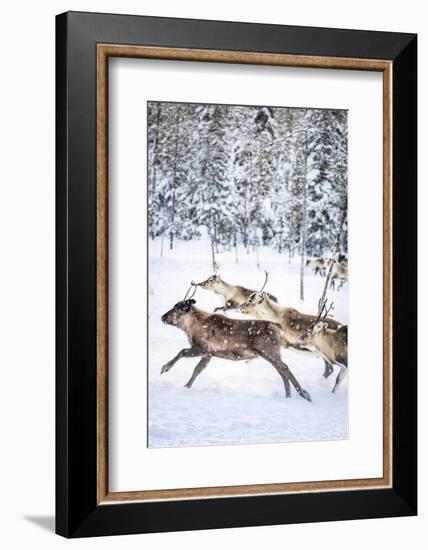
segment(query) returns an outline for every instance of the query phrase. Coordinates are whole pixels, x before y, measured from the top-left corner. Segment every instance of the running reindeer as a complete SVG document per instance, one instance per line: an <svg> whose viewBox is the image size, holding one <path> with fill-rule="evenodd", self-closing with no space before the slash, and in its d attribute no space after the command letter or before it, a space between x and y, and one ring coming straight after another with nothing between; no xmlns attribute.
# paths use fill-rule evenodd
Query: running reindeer
<svg viewBox="0 0 428 550"><path fill-rule="evenodd" d="M162 322L179 328L185 332L191 346L182 350L162 367L161 374L170 370L180 358L201 357L185 387L191 388L196 378L205 368L213 357L217 357L234 361L253 359L257 357L262 357L276 369L283 381L286 397L291 397L290 381L299 395L306 400L311 401L309 393L303 389L286 364L282 361L280 351L283 344L283 338L280 326L275 323L267 321L232 319L220 314L206 312L195 307L196 302L193 298L197 286L193 281L183 300L179 302L169 311L161 317ZM193 294L189 294L193 286Z"/></svg>
<svg viewBox="0 0 428 550"><path fill-rule="evenodd" d="M223 299L224 305L221 307L214 308L214 312L221 311L225 312L232 309L239 309L240 304L246 301L255 291L241 286L229 284L222 280L218 274L214 274L204 281L196 284L204 289L212 292L218 295ZM276 303L278 301L276 297L270 294L268 294L269 299Z"/></svg>
<svg viewBox="0 0 428 550"><path fill-rule="evenodd" d="M308 259L306 262L306 267L312 270L314 274L315 275L320 274L321 276L325 276L326 270L325 260L322 258L315 258L313 259Z"/></svg>
<svg viewBox="0 0 428 550"><path fill-rule="evenodd" d="M348 327L345 325L335 329L330 328L326 320L328 314L332 307L332 303L327 309L324 301L318 316L315 320L298 339L299 344L313 351L320 353L322 357L332 365L337 365L340 369L334 386L332 392L334 393L346 374L348 366L347 361L347 335Z"/></svg>
<svg viewBox="0 0 428 550"><path fill-rule="evenodd" d="M299 338L303 331L307 330L316 319L316 315L304 314L291 307L282 307L270 299L268 294L263 291L267 283L269 273L265 271L265 281L260 291L254 292L239 306L239 310L243 313L259 319L263 319L279 323L282 329L285 346L301 351L308 351L308 348L299 343ZM332 363L323 356L325 366L324 371L324 378L328 378L332 373L334 369ZM342 325L328 316L324 320L328 327L335 330Z"/></svg>
<svg viewBox="0 0 428 550"><path fill-rule="evenodd" d="M337 261L330 259L326 261L326 265L328 270L330 268L330 264L333 263L332 270L331 268L330 286L334 291L338 282L338 286L337 290L339 291L348 280L348 273L347 260L346 258L341 261Z"/></svg>

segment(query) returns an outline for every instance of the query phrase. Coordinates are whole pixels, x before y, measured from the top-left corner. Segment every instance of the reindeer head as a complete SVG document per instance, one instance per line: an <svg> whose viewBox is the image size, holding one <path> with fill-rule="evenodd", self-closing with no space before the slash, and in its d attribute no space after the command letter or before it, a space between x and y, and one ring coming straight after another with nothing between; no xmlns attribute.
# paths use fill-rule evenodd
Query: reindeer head
<svg viewBox="0 0 428 550"><path fill-rule="evenodd" d="M247 300L238 306L239 311L245 314L250 315L257 315L259 309L262 304L268 299L267 294L263 291L267 283L269 274L268 271L265 271L265 280L263 285L261 289L252 293L247 299Z"/></svg>
<svg viewBox="0 0 428 550"><path fill-rule="evenodd" d="M196 301L193 298L188 300L180 301L170 310L163 315L162 314L161 320L163 323L175 326L179 325L181 320L184 316L188 315Z"/></svg>
<svg viewBox="0 0 428 550"><path fill-rule="evenodd" d="M249 315L255 315L259 307L263 304L267 297L265 292L253 292L247 299L246 301L240 304L238 308L240 312Z"/></svg>
<svg viewBox="0 0 428 550"><path fill-rule="evenodd" d="M204 289L207 290L215 292L220 289L223 285L223 282L219 274L213 274L213 275L209 277L209 278L202 282L197 284L197 286L199 286Z"/></svg>
<svg viewBox="0 0 428 550"><path fill-rule="evenodd" d="M328 323L324 322L318 322L314 327L312 333L312 334L316 334L320 332L325 332L328 327Z"/></svg>
<svg viewBox="0 0 428 550"><path fill-rule="evenodd" d="M327 309L326 304L327 300L325 300L315 321L310 324L306 331L301 334L298 338L298 343L301 347L309 344L313 335L325 331L328 327L328 323L324 322L329 312L333 309L333 301Z"/></svg>
<svg viewBox="0 0 428 550"><path fill-rule="evenodd" d="M186 294L183 300L175 304L175 306L161 317L161 321L166 324L176 326L180 325L180 321L186 316L190 313L193 307L196 302L193 298L196 292L197 285L192 281L191 285ZM190 292L193 288L193 293L189 296Z"/></svg>

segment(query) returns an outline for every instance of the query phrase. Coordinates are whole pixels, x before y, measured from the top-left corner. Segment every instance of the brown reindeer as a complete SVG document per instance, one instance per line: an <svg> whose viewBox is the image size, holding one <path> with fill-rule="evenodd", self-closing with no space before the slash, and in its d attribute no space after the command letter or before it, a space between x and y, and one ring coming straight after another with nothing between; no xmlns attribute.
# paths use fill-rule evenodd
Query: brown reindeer
<svg viewBox="0 0 428 550"><path fill-rule="evenodd" d="M162 367L161 374L169 371L179 359L191 357L202 357L185 387L191 388L196 378L205 368L213 357L217 357L234 361L253 359L257 357L262 357L276 369L283 381L286 397L290 397L290 381L299 395L306 400L311 401L309 393L303 389L286 364L282 361L280 352L283 339L280 326L275 323L267 321L232 319L220 314L206 312L195 307L194 292L190 298L187 293L184 299L176 304L173 308L161 317L162 322L179 328L185 332L191 347L183 349Z"/></svg>
<svg viewBox="0 0 428 550"><path fill-rule="evenodd" d="M347 337L348 327L345 325L335 329L330 328L327 322L325 322L329 310L325 308L325 302L317 318L299 338L299 344L321 354L323 358L331 364L339 366L340 370L337 376L335 384L332 391L334 393L347 372Z"/></svg>
<svg viewBox="0 0 428 550"><path fill-rule="evenodd" d="M243 313L260 319L264 319L279 323L281 325L286 346L301 351L309 351L299 343L299 338L303 331L307 330L314 322L318 316L302 313L292 307L281 307L270 299L266 293L262 292L254 292L245 302L240 305L239 310ZM323 357L325 366L324 371L324 378L328 378L334 370L331 362ZM342 325L330 317L326 317L325 321L331 329L336 329Z"/></svg>
<svg viewBox="0 0 428 550"><path fill-rule="evenodd" d="M245 302L254 291L241 286L229 284L222 280L220 276L216 274L214 274L204 281L196 285L206 290L213 292L218 295L223 299L224 303L225 304L221 307L214 308L214 312L221 311L225 312L231 309L238 309L241 303ZM278 298L268 293L269 298L276 303Z"/></svg>

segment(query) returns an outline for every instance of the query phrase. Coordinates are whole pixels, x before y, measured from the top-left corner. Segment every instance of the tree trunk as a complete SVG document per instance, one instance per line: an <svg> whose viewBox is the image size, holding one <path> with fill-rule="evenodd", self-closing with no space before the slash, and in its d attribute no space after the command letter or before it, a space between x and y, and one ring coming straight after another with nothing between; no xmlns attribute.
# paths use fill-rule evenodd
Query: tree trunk
<svg viewBox="0 0 428 550"><path fill-rule="evenodd" d="M245 185L244 206L244 213L243 234L243 240L244 246L248 254L248 199L248 183L247 181Z"/></svg>
<svg viewBox="0 0 428 550"><path fill-rule="evenodd" d="M153 142L152 155L152 160L150 168L151 190L152 201L155 197L157 174L157 165L158 149L158 145L160 128L160 120L161 104L157 102L156 125L156 129ZM151 227L150 232L151 239L154 240L156 235Z"/></svg>
<svg viewBox="0 0 428 550"><path fill-rule="evenodd" d="M278 250L279 254L282 254L283 248L283 234L282 221L281 223L281 230L279 239L279 243Z"/></svg>
<svg viewBox="0 0 428 550"><path fill-rule="evenodd" d="M215 253L215 246L213 237L211 237L211 246L212 264L213 272L216 272L216 266L217 268Z"/></svg>
<svg viewBox="0 0 428 550"><path fill-rule="evenodd" d="M175 134L176 132L174 159L174 163L172 183L172 196L170 218L170 250L174 249L173 248L174 242L174 230L175 212L176 194L176 190L177 184L176 179L178 156L179 130L180 118L180 106L177 106L176 117L176 124L175 122L176 129Z"/></svg>
<svg viewBox="0 0 428 550"><path fill-rule="evenodd" d="M161 108L160 103L157 103L156 126L156 130L154 135L153 146L153 154L151 168L150 173L151 171L151 191L153 195L156 189L157 169L158 144L159 138L160 128L160 116Z"/></svg>
<svg viewBox="0 0 428 550"><path fill-rule="evenodd" d="M173 250L174 242L174 232L172 227L171 227L170 232L170 241L169 246L170 250ZM174 210L172 210L171 226L172 226L173 226L174 220ZM173 205L175 202L175 191L174 193L173 200Z"/></svg>
<svg viewBox="0 0 428 550"><path fill-rule="evenodd" d="M334 259L335 259L337 255L339 250L341 237L343 232L343 226L344 226L347 214L347 202L345 201L342 212L339 224L339 228L335 243L333 249L332 256L329 268L327 274L325 283L322 295L318 303L318 313L320 313L326 299L327 290L330 282Z"/></svg>
<svg viewBox="0 0 428 550"><path fill-rule="evenodd" d="M304 300L304 268L305 264L306 244L306 232L307 210L307 134L305 134L305 164L304 175L303 198L303 207L301 233L301 247L300 252L301 256L300 269L300 301L303 302Z"/></svg>

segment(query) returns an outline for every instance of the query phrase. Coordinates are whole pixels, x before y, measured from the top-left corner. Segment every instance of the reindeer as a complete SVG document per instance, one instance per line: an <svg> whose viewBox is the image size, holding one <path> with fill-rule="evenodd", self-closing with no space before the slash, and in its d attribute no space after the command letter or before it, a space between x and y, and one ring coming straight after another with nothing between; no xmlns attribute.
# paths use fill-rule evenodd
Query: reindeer
<svg viewBox="0 0 428 550"><path fill-rule="evenodd" d="M329 311L326 307L324 302L320 312L316 319L299 338L299 344L315 351L321 354L323 358L331 364L339 366L340 370L337 376L332 392L334 393L347 372L347 337L348 327L344 325L336 329L331 329L325 321Z"/></svg>
<svg viewBox="0 0 428 550"><path fill-rule="evenodd" d="M215 308L213 312L223 311L224 313L228 310L233 309L239 309L239 305L247 300L250 295L254 293L254 291L241 286L229 284L222 280L220 276L216 274L214 274L204 281L200 283L197 283L197 286L221 296L224 302L224 306ZM269 298L276 303L278 298L268 293Z"/></svg>
<svg viewBox="0 0 428 550"><path fill-rule="evenodd" d="M283 339L280 326L275 323L267 321L232 319L220 314L206 312L195 307L196 302L193 298L196 291L196 286L193 282L183 300L179 302L169 311L161 317L162 322L179 328L185 332L191 346L182 350L162 367L161 374L170 370L179 359L191 357L201 357L185 387L191 388L196 378L206 367L213 356L234 361L253 359L257 357L262 357L276 369L283 381L286 398L291 397L290 381L299 395L306 400L311 401L309 393L303 389L286 364L282 361L280 352ZM194 289L193 295L188 296L193 285Z"/></svg>
<svg viewBox="0 0 428 550"><path fill-rule="evenodd" d="M336 289L336 283L339 283L337 290L340 290L348 279L347 277L348 271L348 262L347 258L343 255L339 255L337 260L330 258L325 261L327 271L331 266L330 284L330 288L334 290Z"/></svg>
<svg viewBox="0 0 428 550"><path fill-rule="evenodd" d="M258 292L253 292L244 303L240 304L239 309L242 313L255 317L258 319L264 319L279 323L282 329L285 345L285 347L293 348L299 351L309 351L299 343L299 337L303 331L309 328L316 318L316 316L302 313L295 309L290 307L281 307L277 303L273 302L265 292L260 291ZM325 366L323 377L328 378L332 373L334 369L331 363L323 357ZM326 317L325 322L328 324L329 328L336 329L342 325L330 317ZM266 281L262 288L266 287Z"/></svg>
<svg viewBox="0 0 428 550"><path fill-rule="evenodd" d="M339 282L338 291L343 287L344 283L348 281L347 274L348 270L347 267L347 263L342 263L334 262L332 270L330 286L334 291L336 286L336 282Z"/></svg>
<svg viewBox="0 0 428 550"><path fill-rule="evenodd" d="M337 259L339 264L347 268L348 266L348 259L346 255L342 254L338 254L338 258Z"/></svg>
<svg viewBox="0 0 428 550"><path fill-rule="evenodd" d="M314 259L308 259L306 262L306 267L311 268L315 275L319 273L321 276L325 276L326 267L324 259L320 258L316 258Z"/></svg>

